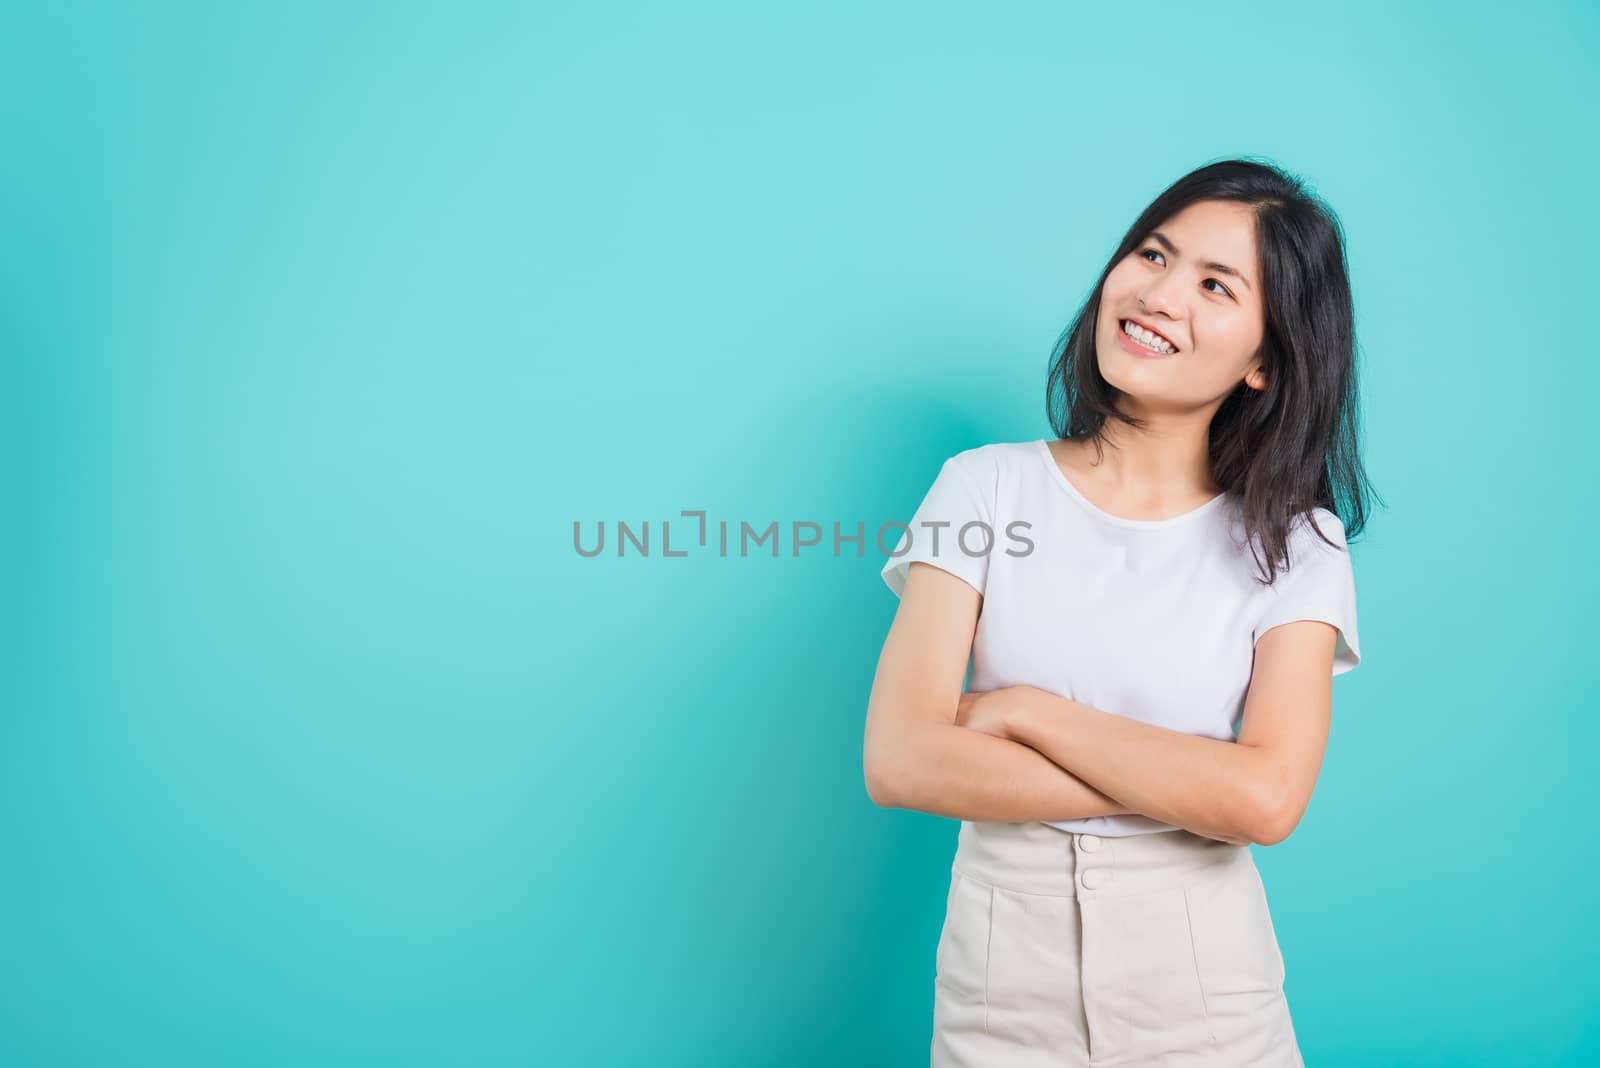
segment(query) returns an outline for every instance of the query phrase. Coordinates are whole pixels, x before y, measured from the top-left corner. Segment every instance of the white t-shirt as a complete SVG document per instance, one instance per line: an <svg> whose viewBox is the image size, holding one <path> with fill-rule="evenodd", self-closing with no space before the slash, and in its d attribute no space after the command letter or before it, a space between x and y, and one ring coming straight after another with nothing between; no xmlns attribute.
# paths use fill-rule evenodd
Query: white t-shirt
<svg viewBox="0 0 1600 1068"><path fill-rule="evenodd" d="M1301 514L1290 527L1288 571L1280 570L1271 588L1262 584L1238 517L1238 496L1226 493L1175 518L1136 521L1111 515L1092 504L1060 470L1045 439L977 446L947 459L912 519L881 574L897 597L902 593L911 561L922 560L958 576L984 595L972 650L972 692L1027 684L1108 712L1178 731L1232 742L1236 738L1252 667L1255 641L1269 628L1296 620L1323 620L1339 629L1332 675L1351 670L1359 661L1354 579L1342 523L1329 509L1315 509L1316 523L1337 548L1322 541ZM1141 814L1044 822L1067 831L1117 836L1178 829Z"/></svg>

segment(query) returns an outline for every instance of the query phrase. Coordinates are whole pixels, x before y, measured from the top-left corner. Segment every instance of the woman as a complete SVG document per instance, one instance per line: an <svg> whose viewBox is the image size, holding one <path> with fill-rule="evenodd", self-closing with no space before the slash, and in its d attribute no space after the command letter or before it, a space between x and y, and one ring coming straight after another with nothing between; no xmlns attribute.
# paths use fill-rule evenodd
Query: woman
<svg viewBox="0 0 1600 1068"><path fill-rule="evenodd" d="M933 1065L1302 1065L1284 991L1284 964L1249 843L1273 845L1290 835L1308 804L1323 756L1331 714L1331 678L1359 663L1354 582L1345 538L1364 526L1366 482L1357 453L1353 313L1341 228L1331 211L1290 175L1252 160L1205 165L1168 188L1133 225L1062 341L1050 370L1047 403L1055 438L981 445L947 459L882 574L900 601L872 683L864 750L866 783L874 802L962 820L935 962Z"/></svg>

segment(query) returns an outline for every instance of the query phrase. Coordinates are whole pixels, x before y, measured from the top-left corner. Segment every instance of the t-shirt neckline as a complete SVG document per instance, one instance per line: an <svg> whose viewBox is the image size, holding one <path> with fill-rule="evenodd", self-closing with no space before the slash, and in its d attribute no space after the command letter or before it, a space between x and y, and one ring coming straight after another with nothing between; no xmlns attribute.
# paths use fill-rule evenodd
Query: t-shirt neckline
<svg viewBox="0 0 1600 1068"><path fill-rule="evenodd" d="M1056 483L1095 517L1110 524L1133 529L1159 529L1182 523L1214 510L1227 496L1226 490L1192 509L1174 516L1159 519L1145 520L1122 517L1105 511L1093 503L1066 475L1059 466L1049 445L1049 439L1036 439L1035 443L1038 453Z"/></svg>

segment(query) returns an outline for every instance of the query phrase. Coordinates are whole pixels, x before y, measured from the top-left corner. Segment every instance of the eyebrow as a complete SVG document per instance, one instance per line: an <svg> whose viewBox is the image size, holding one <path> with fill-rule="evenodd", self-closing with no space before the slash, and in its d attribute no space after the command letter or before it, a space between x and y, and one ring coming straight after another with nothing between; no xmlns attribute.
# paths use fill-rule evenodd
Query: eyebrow
<svg viewBox="0 0 1600 1068"><path fill-rule="evenodd" d="M1222 263L1212 261L1201 264L1204 269L1231 276L1236 278L1249 289L1253 289L1248 279L1238 270ZM1153 231L1151 236L1163 246L1170 253L1175 256L1180 255L1179 251L1161 231Z"/></svg>

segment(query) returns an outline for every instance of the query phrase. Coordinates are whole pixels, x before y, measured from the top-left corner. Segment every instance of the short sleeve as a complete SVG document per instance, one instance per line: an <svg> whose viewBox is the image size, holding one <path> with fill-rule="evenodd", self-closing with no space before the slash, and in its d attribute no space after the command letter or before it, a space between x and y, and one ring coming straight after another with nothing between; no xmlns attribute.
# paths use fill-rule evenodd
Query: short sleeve
<svg viewBox="0 0 1600 1068"><path fill-rule="evenodd" d="M1333 625L1338 631L1332 673L1335 677L1356 667L1360 661L1353 569L1342 523L1329 509L1316 509L1316 523L1335 545L1330 545L1306 522L1296 522L1290 531L1288 571L1280 571L1266 595L1266 606L1254 630L1253 642L1274 626L1301 620L1319 620Z"/></svg>
<svg viewBox="0 0 1600 1068"><path fill-rule="evenodd" d="M897 598L903 593L911 562L927 562L961 578L982 594L985 589L989 556L995 541L992 494L986 494L967 462L975 449L947 458L880 573Z"/></svg>

